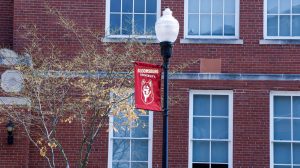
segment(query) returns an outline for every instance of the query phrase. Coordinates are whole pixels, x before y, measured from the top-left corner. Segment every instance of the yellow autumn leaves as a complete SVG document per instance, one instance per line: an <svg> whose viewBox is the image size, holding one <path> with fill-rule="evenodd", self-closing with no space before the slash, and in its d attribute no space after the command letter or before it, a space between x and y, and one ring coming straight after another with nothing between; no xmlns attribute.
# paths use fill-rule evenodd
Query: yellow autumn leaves
<svg viewBox="0 0 300 168"><path fill-rule="evenodd" d="M40 156L45 157L46 157L47 151L47 147L49 147L53 149L57 147L57 144L55 140L47 143L47 145L45 145L45 143L43 139L41 137L36 143L40 146L39 150Z"/></svg>

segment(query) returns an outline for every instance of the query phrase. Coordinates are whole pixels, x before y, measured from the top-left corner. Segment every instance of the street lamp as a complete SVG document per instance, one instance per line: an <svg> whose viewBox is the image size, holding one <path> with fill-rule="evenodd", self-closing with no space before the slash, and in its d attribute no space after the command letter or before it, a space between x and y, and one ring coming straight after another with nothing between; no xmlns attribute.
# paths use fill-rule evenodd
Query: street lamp
<svg viewBox="0 0 300 168"><path fill-rule="evenodd" d="M9 145L13 144L14 139L13 134L14 128L14 124L13 123L10 119L6 126L8 135L7 140L7 142Z"/></svg>
<svg viewBox="0 0 300 168"><path fill-rule="evenodd" d="M168 8L166 8L163 12L163 16L157 20L156 24L155 25L155 30L157 38L160 42L161 52L163 59L164 81L164 95L163 102L164 106L163 123L163 154L162 158L163 160L162 164L162 168L168 168L168 73L169 59L172 55L172 50L173 44L177 38L179 30L179 24L177 20L172 16L172 11Z"/></svg>

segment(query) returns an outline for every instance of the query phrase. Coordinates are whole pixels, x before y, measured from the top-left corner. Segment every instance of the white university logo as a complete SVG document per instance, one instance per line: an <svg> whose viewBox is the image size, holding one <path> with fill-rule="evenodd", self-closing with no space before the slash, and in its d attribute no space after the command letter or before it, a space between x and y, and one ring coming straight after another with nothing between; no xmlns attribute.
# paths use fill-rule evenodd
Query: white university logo
<svg viewBox="0 0 300 168"><path fill-rule="evenodd" d="M141 83L142 95L142 101L146 104L151 104L154 100L153 85L152 80L150 80L147 82L144 78Z"/></svg>

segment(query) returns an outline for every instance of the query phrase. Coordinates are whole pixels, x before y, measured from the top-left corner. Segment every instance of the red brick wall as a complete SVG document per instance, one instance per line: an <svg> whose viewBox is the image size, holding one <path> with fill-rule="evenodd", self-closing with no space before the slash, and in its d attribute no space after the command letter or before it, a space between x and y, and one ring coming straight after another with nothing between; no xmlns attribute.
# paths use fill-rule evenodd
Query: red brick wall
<svg viewBox="0 0 300 168"><path fill-rule="evenodd" d="M3 122L4 123L0 123L0 167L3 168L15 168L19 167L19 168L28 166L29 158L29 141L23 137L22 133L21 133L20 129L16 128L13 133L14 135L14 144L10 145L7 144L7 134L6 127L5 127L7 123Z"/></svg>
<svg viewBox="0 0 300 168"><path fill-rule="evenodd" d="M174 16L178 19L181 26L179 36L176 44L174 48L174 55L171 60L171 65L177 65L188 60L196 60L202 58L217 58L222 60L222 66L221 70L224 73L299 73L299 69L300 57L298 57L298 53L300 45L260 45L259 40L263 39L263 0L240 0L240 38L244 41L244 45L198 44L180 44L179 39L183 38L184 14L184 0L173 1L169 0L162 0L162 9L169 6L173 11ZM25 41L21 40L21 36L24 32L18 28L23 25L32 23L36 24L39 30L46 38L45 42L48 41L54 42L59 46L66 50L66 56L72 56L79 46L72 37L65 35L68 33L57 24L57 18L48 14L43 1L34 0L29 2L25 0L16 0L14 12L14 46L16 50L21 51L26 43ZM98 1L94 0L88 1L81 0L77 1L65 1L55 0L50 2L50 5L60 10L64 16L74 19L75 23L79 26L88 27L98 31L105 32L105 0ZM189 67L186 71L199 72L200 62Z"/></svg>
<svg viewBox="0 0 300 168"><path fill-rule="evenodd" d="M299 82L245 81L176 81L173 86L177 89L171 90L171 97L176 95L181 97L177 104L170 106L170 118L169 133L170 147L169 160L171 168L186 168L188 164L188 92L191 89L216 90L234 90L233 143L234 167L251 167L256 168L269 167L269 90L299 90ZM244 41L243 45L180 44L178 39L183 38L184 12L184 0L162 0L162 9L169 6L180 23L180 34L174 48L174 55L171 59L171 66L177 65L188 60L196 60L202 58L214 58L223 60L221 69L223 73L300 73L299 58L300 45L260 45L258 40L263 39L263 0L240 0L240 38ZM67 57L71 57L80 46L72 37L66 36L67 32L57 24L57 18L48 14L43 2L39 0L14 0L14 37L13 45L15 50L22 51L27 42L21 38L24 31L18 28L23 25L33 23L37 25L39 33L43 34L46 40L42 41L47 45L47 40L55 43L63 49ZM76 0L51 0L50 5L57 8L66 16L74 19L78 26L87 26L99 31L104 31L105 19L105 0ZM107 161L107 146L108 135L104 130L99 136L89 162L91 167L106 167ZM162 113L154 113L153 167L161 167ZM78 127L74 126L67 129L68 133L61 138L67 146L67 151L72 153L70 157L73 166L77 156L73 147L78 143ZM38 154L33 146L29 146L29 167L41 167L45 162ZM188 67L187 72L199 72L199 62ZM10 147L0 148L0 163L5 161L2 154ZM13 151L17 156L20 151L15 146ZM4 144L3 135L3 130L0 137ZM2 38L2 29L0 29L0 38ZM10 165L6 162L0 165ZM27 163L21 159L20 163ZM21 134L16 136L20 138Z"/></svg>
<svg viewBox="0 0 300 168"><path fill-rule="evenodd" d="M10 48L12 47L13 39L13 0L1 0L0 3L0 45L1 49L3 47Z"/></svg>
<svg viewBox="0 0 300 168"><path fill-rule="evenodd" d="M189 94L189 90L233 90L233 168L243 167L241 168L248 167L258 168L269 167L269 145L270 147L269 138L269 101L270 91L295 91L299 90L299 82L295 81L295 82L288 81L284 82L266 81L218 81L220 80L209 81L205 80L201 81L177 81L173 82L175 89L171 91L171 98L179 95L180 99L175 104L171 105L169 115L169 163L171 168L180 168L188 166L188 150L189 108L188 104ZM159 158L159 152L154 154L154 158Z"/></svg>

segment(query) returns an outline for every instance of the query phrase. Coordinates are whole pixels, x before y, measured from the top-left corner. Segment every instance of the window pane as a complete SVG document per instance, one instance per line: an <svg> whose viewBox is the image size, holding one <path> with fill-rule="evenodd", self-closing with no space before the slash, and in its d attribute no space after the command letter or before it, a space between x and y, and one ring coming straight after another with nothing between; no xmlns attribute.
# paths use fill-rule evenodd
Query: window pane
<svg viewBox="0 0 300 168"><path fill-rule="evenodd" d="M146 34L153 35L155 34L155 29L156 15L151 14L153 15L151 15L147 14L146 17Z"/></svg>
<svg viewBox="0 0 300 168"><path fill-rule="evenodd" d="M201 163L193 163L192 166L192 168L210 168L210 165L209 164Z"/></svg>
<svg viewBox="0 0 300 168"><path fill-rule="evenodd" d="M200 35L211 35L211 15L207 14L201 14L200 17Z"/></svg>
<svg viewBox="0 0 300 168"><path fill-rule="evenodd" d="M134 25L135 33L133 34L137 34L139 35L144 34L144 15L142 14L135 14L134 17L134 21L135 27Z"/></svg>
<svg viewBox="0 0 300 168"><path fill-rule="evenodd" d="M210 138L210 121L208 117L203 118L195 117L194 116L193 123L193 138L198 139L206 139Z"/></svg>
<svg viewBox="0 0 300 168"><path fill-rule="evenodd" d="M235 13L235 0L224 0L224 13Z"/></svg>
<svg viewBox="0 0 300 168"><path fill-rule="evenodd" d="M290 36L290 16L280 16L280 36Z"/></svg>
<svg viewBox="0 0 300 168"><path fill-rule="evenodd" d="M212 35L223 35L223 20L222 15L212 15Z"/></svg>
<svg viewBox="0 0 300 168"><path fill-rule="evenodd" d="M279 0L280 2L280 13L283 14L289 14L290 12L291 4L291 0Z"/></svg>
<svg viewBox="0 0 300 168"><path fill-rule="evenodd" d="M199 13L199 0L189 0L188 5L189 5L188 8L189 8L188 11L190 13Z"/></svg>
<svg viewBox="0 0 300 168"><path fill-rule="evenodd" d="M293 116L296 117L300 117L300 96L293 96Z"/></svg>
<svg viewBox="0 0 300 168"><path fill-rule="evenodd" d="M220 118L213 118L212 121L212 138L215 139L228 139L228 119Z"/></svg>
<svg viewBox="0 0 300 168"><path fill-rule="evenodd" d="M291 97L289 96L274 96L274 116L277 117L290 117L291 115Z"/></svg>
<svg viewBox="0 0 300 168"><path fill-rule="evenodd" d="M130 156L129 158L130 151L129 146L130 148L129 142L130 144L129 140L125 140L115 139L113 141L113 160L118 160L129 161Z"/></svg>
<svg viewBox="0 0 300 168"><path fill-rule="evenodd" d="M211 147L212 154L211 158L212 160L210 161L217 163L227 163L228 161L228 143L226 142L212 142Z"/></svg>
<svg viewBox="0 0 300 168"><path fill-rule="evenodd" d="M211 168L228 168L228 165L226 164L213 164L212 163Z"/></svg>
<svg viewBox="0 0 300 168"><path fill-rule="evenodd" d="M300 144L298 143L294 143L293 146L293 163L296 164L300 164Z"/></svg>
<svg viewBox="0 0 300 168"><path fill-rule="evenodd" d="M229 110L228 101L228 96L224 95L213 95L212 98L212 116L228 116L228 108Z"/></svg>
<svg viewBox="0 0 300 168"><path fill-rule="evenodd" d="M278 36L278 16L271 16L273 15L269 16L271 15L267 16L267 35L270 36Z"/></svg>
<svg viewBox="0 0 300 168"><path fill-rule="evenodd" d="M132 162L131 164L131 168L147 168L148 167L148 163L146 162Z"/></svg>
<svg viewBox="0 0 300 168"><path fill-rule="evenodd" d="M132 13L133 9L132 11L133 7L133 0L122 0L122 11L124 12L128 12Z"/></svg>
<svg viewBox="0 0 300 168"><path fill-rule="evenodd" d="M188 35L198 35L199 33L199 15L197 14L189 14L188 21Z"/></svg>
<svg viewBox="0 0 300 168"><path fill-rule="evenodd" d="M116 35L114 34L120 34L120 26L121 28L120 21L121 15L117 14L110 14L110 34Z"/></svg>
<svg viewBox="0 0 300 168"><path fill-rule="evenodd" d="M114 128L113 135L115 137L128 137L130 136L130 132L129 125L127 118L121 115L119 116L115 116L113 119L113 125L115 129Z"/></svg>
<svg viewBox="0 0 300 168"><path fill-rule="evenodd" d="M149 110L146 110L142 111L138 109L135 109L134 111L137 116L148 116L149 114ZM133 104L132 103L132 105L133 105Z"/></svg>
<svg viewBox="0 0 300 168"><path fill-rule="evenodd" d="M300 12L300 0L292 0L293 5L292 8L292 13L296 13L299 14Z"/></svg>
<svg viewBox="0 0 300 168"><path fill-rule="evenodd" d="M132 33L132 15L130 14L123 14L122 17L122 34L127 35L133 34Z"/></svg>
<svg viewBox="0 0 300 168"><path fill-rule="evenodd" d="M129 168L129 162L113 162L112 165L113 168Z"/></svg>
<svg viewBox="0 0 300 168"><path fill-rule="evenodd" d="M210 96L208 95L194 95L193 111L194 115L205 116L209 116L210 114Z"/></svg>
<svg viewBox="0 0 300 168"><path fill-rule="evenodd" d="M211 168L228 168L228 165L226 164L211 164Z"/></svg>
<svg viewBox="0 0 300 168"><path fill-rule="evenodd" d="M295 36L300 36L300 16L292 16L292 32L293 30L292 35Z"/></svg>
<svg viewBox="0 0 300 168"><path fill-rule="evenodd" d="M274 168L291 168L291 166L285 166L275 165ZM294 168L295 168L295 167L294 166Z"/></svg>
<svg viewBox="0 0 300 168"><path fill-rule="evenodd" d="M234 36L235 34L235 16L233 15L225 15L224 18L224 35L230 36Z"/></svg>
<svg viewBox="0 0 300 168"><path fill-rule="evenodd" d="M110 3L110 12L121 12L121 0L111 0Z"/></svg>
<svg viewBox="0 0 300 168"><path fill-rule="evenodd" d="M156 6L157 8L157 0L146 0L146 12L149 13L156 13L157 11Z"/></svg>
<svg viewBox="0 0 300 168"><path fill-rule="evenodd" d="M274 143L274 163L277 164L290 164L291 162L291 147L290 143Z"/></svg>
<svg viewBox="0 0 300 168"><path fill-rule="evenodd" d="M200 12L203 13L211 13L211 0L200 0Z"/></svg>
<svg viewBox="0 0 300 168"><path fill-rule="evenodd" d="M144 140L138 139L140 140L132 140L131 155L131 160L134 161L148 161L148 140Z"/></svg>
<svg viewBox="0 0 300 168"><path fill-rule="evenodd" d="M134 3L134 11L137 13L145 13L145 0L135 0Z"/></svg>
<svg viewBox="0 0 300 168"><path fill-rule="evenodd" d="M300 119L294 119L293 122L293 139L299 141L300 141Z"/></svg>
<svg viewBox="0 0 300 168"><path fill-rule="evenodd" d="M268 0L267 3L267 13L270 14L277 14L278 12L278 0Z"/></svg>
<svg viewBox="0 0 300 168"><path fill-rule="evenodd" d="M274 119L274 139L277 140L291 140L291 121L288 119Z"/></svg>
<svg viewBox="0 0 300 168"><path fill-rule="evenodd" d="M209 162L210 149L209 142L205 141L193 141L193 162Z"/></svg>
<svg viewBox="0 0 300 168"><path fill-rule="evenodd" d="M223 0L213 0L212 3L213 3L212 6L213 4L212 9L212 13L222 13L223 11Z"/></svg>
<svg viewBox="0 0 300 168"><path fill-rule="evenodd" d="M148 131L149 133L148 128L149 130L148 123L149 125L148 118L150 117L146 116L140 116L138 120L133 124L134 128L132 128L132 137L137 137L141 138L144 137L144 138L148 137Z"/></svg>

